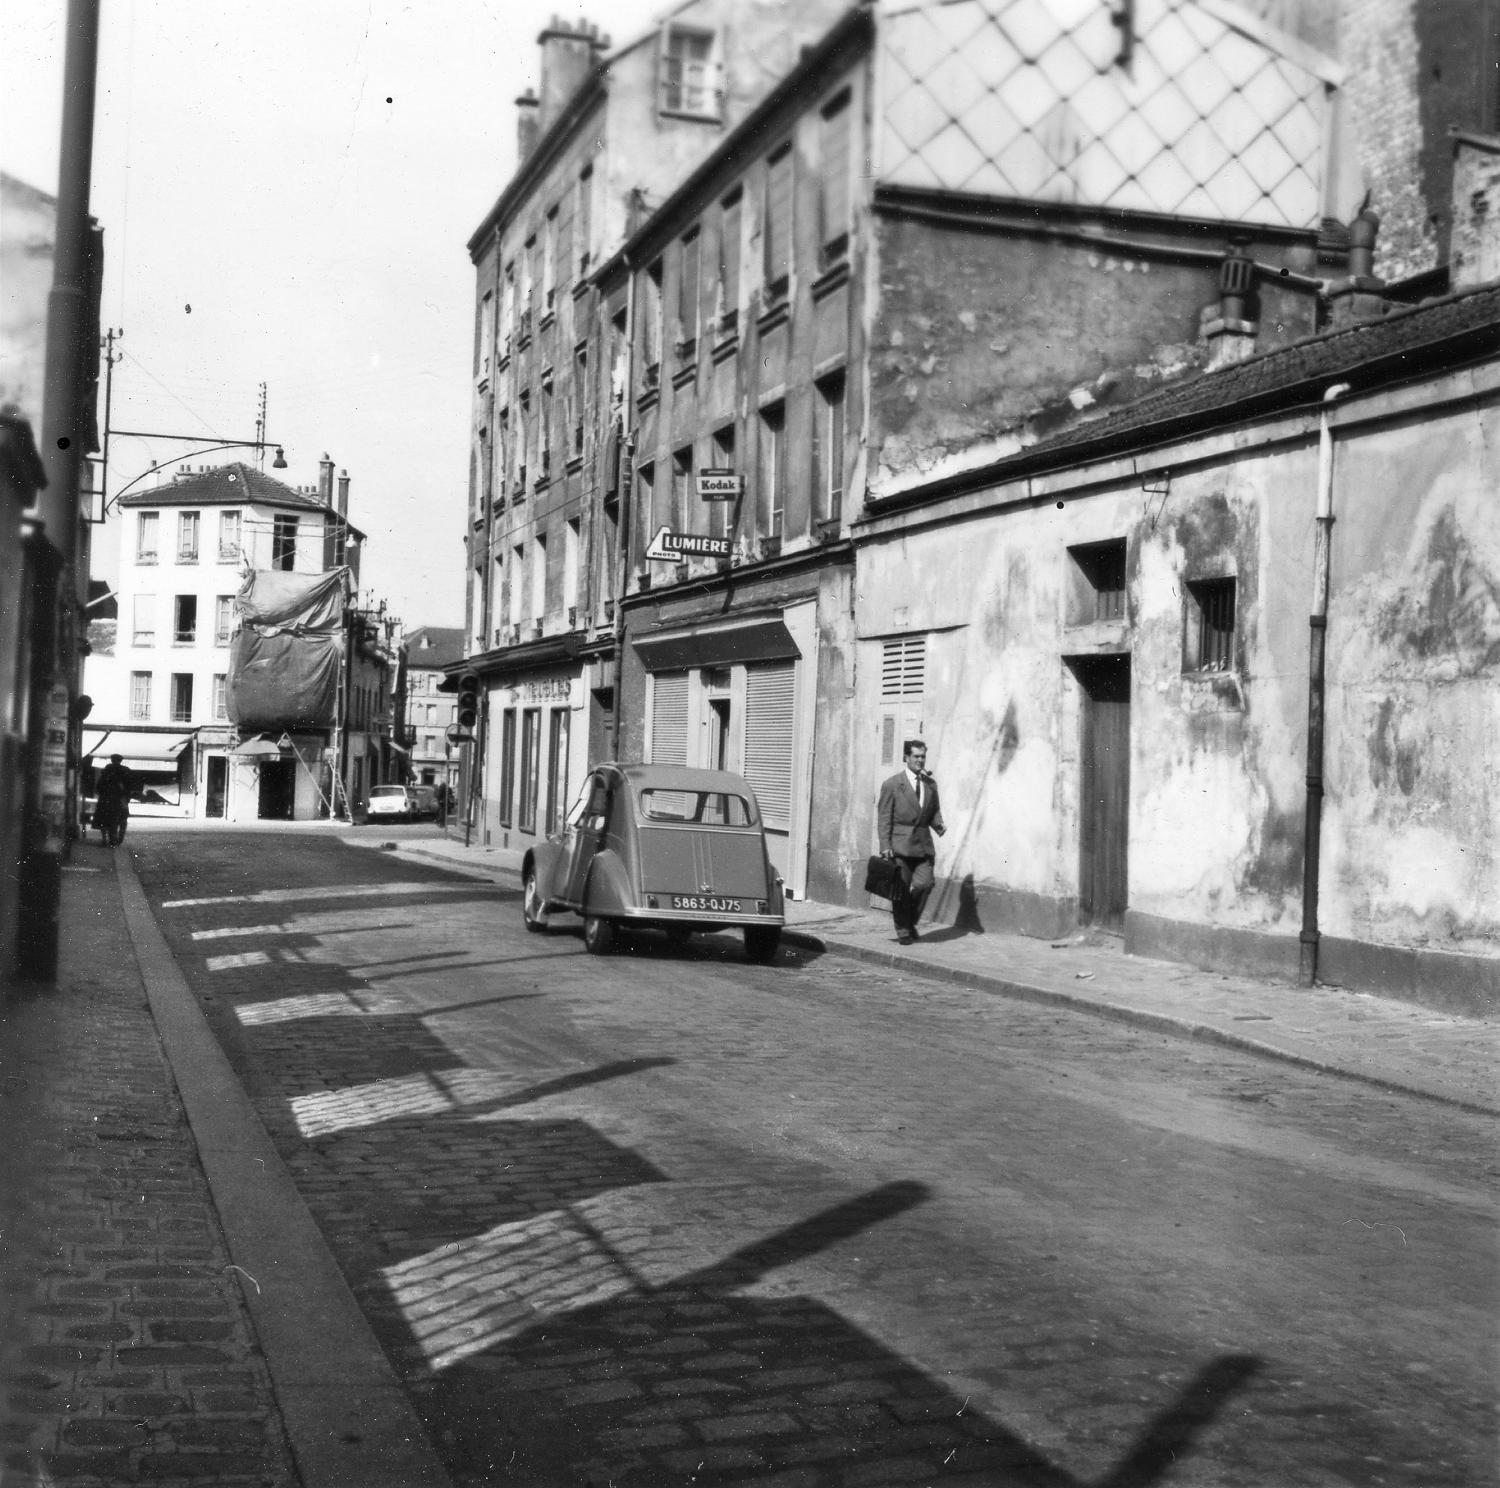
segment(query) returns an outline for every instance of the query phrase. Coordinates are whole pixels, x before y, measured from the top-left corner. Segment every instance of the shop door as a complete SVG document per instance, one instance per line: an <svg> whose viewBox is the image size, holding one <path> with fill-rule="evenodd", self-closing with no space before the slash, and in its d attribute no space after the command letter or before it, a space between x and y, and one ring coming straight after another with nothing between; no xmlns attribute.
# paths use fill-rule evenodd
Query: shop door
<svg viewBox="0 0 1500 1488"><path fill-rule="evenodd" d="M259 790L258 815L261 819L290 820L293 816L295 792L295 764L291 761L261 761L259 771L260 779Z"/></svg>
<svg viewBox="0 0 1500 1488"><path fill-rule="evenodd" d="M206 792L205 815L210 818L224 818L226 809L227 779L227 759L222 756L209 756L206 761Z"/></svg>
<svg viewBox="0 0 1500 1488"><path fill-rule="evenodd" d="M1129 657L1114 656L1088 659L1074 666L1085 695L1082 716L1079 905L1080 921L1103 929L1122 930L1128 901L1128 843L1131 668Z"/></svg>

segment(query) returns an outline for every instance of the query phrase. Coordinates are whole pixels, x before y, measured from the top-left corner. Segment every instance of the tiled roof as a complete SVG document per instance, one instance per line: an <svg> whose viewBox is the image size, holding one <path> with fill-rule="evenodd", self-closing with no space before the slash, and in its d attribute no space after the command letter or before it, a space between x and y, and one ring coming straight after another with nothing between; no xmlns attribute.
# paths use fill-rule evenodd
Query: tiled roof
<svg viewBox="0 0 1500 1488"><path fill-rule="evenodd" d="M465 631L459 627L424 626L408 632L404 644L410 669L442 669L461 659L465 651Z"/></svg>
<svg viewBox="0 0 1500 1488"><path fill-rule="evenodd" d="M235 462L193 473L150 489L129 493L120 498L120 506L166 506L252 503L321 512L328 510L327 504L316 496L299 491L245 463Z"/></svg>
<svg viewBox="0 0 1500 1488"><path fill-rule="evenodd" d="M1333 381L1348 381L1359 391L1431 372L1445 359L1460 361L1473 353L1500 353L1500 287L1499 283L1392 311L1383 318L1308 337L1294 343L1164 387L1116 411L1064 429L1002 463L1032 461L1103 441L1123 441L1152 428L1169 435L1186 424L1215 422L1303 402Z"/></svg>

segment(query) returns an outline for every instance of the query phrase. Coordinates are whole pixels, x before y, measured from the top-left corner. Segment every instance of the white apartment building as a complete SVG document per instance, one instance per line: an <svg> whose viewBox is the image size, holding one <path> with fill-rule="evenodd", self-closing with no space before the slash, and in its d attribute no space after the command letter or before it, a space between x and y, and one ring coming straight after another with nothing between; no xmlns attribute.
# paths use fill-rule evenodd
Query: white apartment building
<svg viewBox="0 0 1500 1488"><path fill-rule="evenodd" d="M119 753L135 774L145 796L131 805L134 813L186 818L307 819L327 811L329 730L312 730L260 744L260 755L234 734L225 705L236 594L250 568L318 574L347 563L356 574L361 534L347 523L347 476L341 477L338 504L332 500L332 463L324 458L318 488L293 488L244 463L179 470L171 482L121 497L118 572L113 585L119 621L112 649L97 643L85 663L84 690L93 702L81 743L87 795L94 769Z"/></svg>
<svg viewBox="0 0 1500 1488"><path fill-rule="evenodd" d="M451 790L456 784L460 755L447 744L447 729L456 719L456 694L439 691L446 669L464 657L465 633L462 627L422 626L408 633L403 643L405 670L404 737L401 742L408 751L412 782L427 785L447 784Z"/></svg>

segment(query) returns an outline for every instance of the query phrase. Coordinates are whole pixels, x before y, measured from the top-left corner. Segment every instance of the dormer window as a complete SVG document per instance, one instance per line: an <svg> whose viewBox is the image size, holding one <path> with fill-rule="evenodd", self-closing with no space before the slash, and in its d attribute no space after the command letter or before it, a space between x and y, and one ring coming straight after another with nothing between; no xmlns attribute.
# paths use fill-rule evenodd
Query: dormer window
<svg viewBox="0 0 1500 1488"><path fill-rule="evenodd" d="M663 30L660 63L659 108L664 113L719 120L722 109L721 67L717 53L716 33L668 24Z"/></svg>

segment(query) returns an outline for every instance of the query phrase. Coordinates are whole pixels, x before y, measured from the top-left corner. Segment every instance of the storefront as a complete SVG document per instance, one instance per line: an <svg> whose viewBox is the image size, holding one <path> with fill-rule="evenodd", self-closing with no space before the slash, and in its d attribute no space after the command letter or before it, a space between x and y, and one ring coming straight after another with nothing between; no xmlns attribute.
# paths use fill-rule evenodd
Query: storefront
<svg viewBox="0 0 1500 1488"><path fill-rule="evenodd" d="M83 728L80 757L83 769L82 799L92 800L96 776L115 754L132 774L136 795L131 804L132 815L190 818L198 814L194 749L195 731Z"/></svg>

